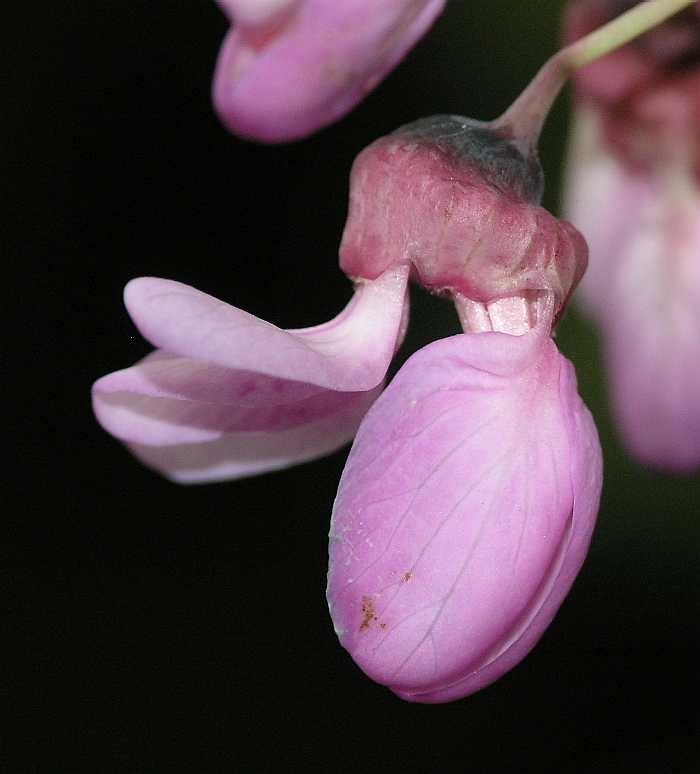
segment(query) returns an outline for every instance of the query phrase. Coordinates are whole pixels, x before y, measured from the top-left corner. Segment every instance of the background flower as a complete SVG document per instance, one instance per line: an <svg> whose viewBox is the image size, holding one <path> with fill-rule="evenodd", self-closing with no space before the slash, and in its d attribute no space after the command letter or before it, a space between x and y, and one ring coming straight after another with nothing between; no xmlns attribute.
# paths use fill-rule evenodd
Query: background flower
<svg viewBox="0 0 700 774"><path fill-rule="evenodd" d="M700 405L695 397L700 389L700 345L696 336L700 320L700 139L697 128L700 117L700 69L696 62L700 47L700 24L691 7L656 29L578 74L576 81L576 111L565 196L565 213L590 241L589 270L580 287L579 298L602 329L613 407L621 435L629 451L645 464L670 472L691 473L700 469ZM565 33L573 38L616 7L610 0L580 0L572 4Z"/></svg>
<svg viewBox="0 0 700 774"><path fill-rule="evenodd" d="M700 407L695 397L700 389L700 346L696 335L700 322L700 192L689 168L648 175L629 170L604 145L597 116L582 110L572 149L565 212L588 236L591 252L588 271L576 297L602 328L614 414L626 446L640 461L654 467L685 474L696 472L700 466Z"/></svg>

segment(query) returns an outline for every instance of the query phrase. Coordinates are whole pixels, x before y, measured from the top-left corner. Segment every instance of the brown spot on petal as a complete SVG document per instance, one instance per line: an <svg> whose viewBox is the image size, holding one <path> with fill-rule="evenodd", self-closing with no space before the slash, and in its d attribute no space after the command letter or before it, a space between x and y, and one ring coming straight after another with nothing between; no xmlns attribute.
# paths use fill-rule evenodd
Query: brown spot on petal
<svg viewBox="0 0 700 774"><path fill-rule="evenodd" d="M373 621L378 620L374 608L374 604L372 598L368 596L363 596L361 609L363 617L363 619L360 625L360 631L365 631L369 629Z"/></svg>

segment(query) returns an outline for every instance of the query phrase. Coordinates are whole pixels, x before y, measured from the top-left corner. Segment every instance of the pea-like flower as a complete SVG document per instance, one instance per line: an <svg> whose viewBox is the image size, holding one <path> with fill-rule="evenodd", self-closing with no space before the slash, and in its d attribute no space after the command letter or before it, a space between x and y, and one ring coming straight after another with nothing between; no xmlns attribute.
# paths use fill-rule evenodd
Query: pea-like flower
<svg viewBox="0 0 700 774"><path fill-rule="evenodd" d="M159 349L134 367L100 379L93 388L96 417L142 460L180 482L229 478L281 467L331 451L351 438L362 421L343 476L332 517L328 601L341 641L365 672L408 700L432 702L455 700L489 683L526 656L557 611L584 558L596 518L601 482L601 453L593 421L577 395L573 368L558 352L549 334L586 265L586 244L576 230L539 207L543 176L536 158L503 128L454 116L439 116L412 123L370 145L357 159L352 171L350 210L340 249L341 268L355 281L356 293L346 310L330 323L307 330L284 331L186 286L168 280L140 279L126 287L126 306L143 335ZM412 356L371 410L407 321L406 287L410 276L427 289L453 299L465 333L434 343Z"/></svg>
<svg viewBox="0 0 700 774"><path fill-rule="evenodd" d="M623 440L636 457L648 465L675 472L689 472L700 469L700 279L700 67L700 22L692 7L632 43L580 72L577 78L575 128L570 157L564 212L586 237L590 248L590 266L578 293L583 306L601 326L613 407ZM577 38L616 13L619 5L609 0L579 0L571 5L567 29L568 38Z"/></svg>
<svg viewBox="0 0 700 774"><path fill-rule="evenodd" d="M217 0L233 24L223 44L216 67L213 89L214 104L223 122L236 134L266 142L281 142L303 137L337 120L350 110L390 72L428 29L443 9L446 0Z"/></svg>

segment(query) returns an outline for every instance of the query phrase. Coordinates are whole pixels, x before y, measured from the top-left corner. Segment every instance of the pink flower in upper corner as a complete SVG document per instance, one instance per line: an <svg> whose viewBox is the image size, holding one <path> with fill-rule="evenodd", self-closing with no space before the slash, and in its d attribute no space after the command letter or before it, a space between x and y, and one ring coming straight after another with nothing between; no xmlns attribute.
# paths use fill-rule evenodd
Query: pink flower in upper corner
<svg viewBox="0 0 700 774"><path fill-rule="evenodd" d="M692 7L626 47L584 69L578 76L574 136L569 159L565 213L590 242L590 265L578 295L585 308L602 327L614 411L625 444L644 463L674 472L689 472L700 469L700 215L700 23ZM621 9L611 0L579 0L571 5L566 35L572 40L601 24Z"/></svg>
<svg viewBox="0 0 700 774"><path fill-rule="evenodd" d="M445 5L445 0L217 0L233 25L222 46L217 64L213 87L214 104L223 122L234 132L242 136L267 142L280 142L301 138L337 120L350 110L388 74L430 27Z"/></svg>
<svg viewBox="0 0 700 774"><path fill-rule="evenodd" d="M143 335L159 349L133 367L102 378L94 385L94 407L100 423L147 463L180 482L233 478L289 465L330 452L349 440L362 422L343 476L332 516L328 600L341 642L365 672L409 701L440 702L464 697L498 678L529 652L554 616L583 562L596 518L601 482L601 454L595 427L577 392L573 367L559 354L551 338L552 327L586 266L586 246L577 231L538 206L543 181L537 160L489 125L454 116L438 116L407 125L363 150L352 168L350 212L340 249L341 267L356 283L355 297L339 318L317 328L286 332L186 286L168 280L140 279L127 286L125 304ZM372 408L407 321L406 291L409 274L421 285L453 300L466 333L432 344L412 357Z"/></svg>

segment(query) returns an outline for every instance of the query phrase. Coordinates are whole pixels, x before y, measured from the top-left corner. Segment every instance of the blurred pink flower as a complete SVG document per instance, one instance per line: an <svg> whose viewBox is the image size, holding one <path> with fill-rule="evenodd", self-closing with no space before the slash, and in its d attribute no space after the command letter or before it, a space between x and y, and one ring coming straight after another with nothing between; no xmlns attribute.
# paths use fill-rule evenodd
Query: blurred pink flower
<svg viewBox="0 0 700 774"><path fill-rule="evenodd" d="M217 64L213 87L214 104L223 122L236 134L266 142L280 142L301 138L337 120L350 110L388 74L430 27L443 8L446 0L217 0L233 25L222 46Z"/></svg>
<svg viewBox="0 0 700 774"><path fill-rule="evenodd" d="M700 199L700 70L695 63L700 52L700 24L691 8L634 43L582 71L577 80L577 101L564 204L565 215L587 236L591 260L578 295L587 312L601 325L614 412L625 444L645 464L675 472L690 472L700 468ZM568 36L574 38L606 20L601 14L610 4L600 0L580 0L572 5Z"/></svg>

